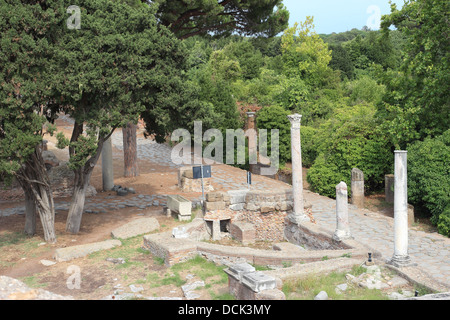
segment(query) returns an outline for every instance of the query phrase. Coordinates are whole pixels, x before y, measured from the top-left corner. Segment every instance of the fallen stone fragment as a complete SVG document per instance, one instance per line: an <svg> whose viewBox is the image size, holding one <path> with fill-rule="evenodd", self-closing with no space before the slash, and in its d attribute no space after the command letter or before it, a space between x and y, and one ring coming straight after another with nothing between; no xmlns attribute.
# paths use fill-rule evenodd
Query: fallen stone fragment
<svg viewBox="0 0 450 320"><path fill-rule="evenodd" d="M54 258L59 262L63 261L67 261L78 258L83 257L94 252L110 249L122 245L121 240L106 240L106 241L87 244L57 249L55 252Z"/></svg>
<svg viewBox="0 0 450 320"><path fill-rule="evenodd" d="M321 293L320 291L318 295L315 295L317 296L313 299L316 300L328 300L328 295L325 291L321 291Z"/></svg>
<svg viewBox="0 0 450 320"><path fill-rule="evenodd" d="M44 260L40 260L40 263L45 266L50 266L56 264L56 262L48 260L42 259Z"/></svg>
<svg viewBox="0 0 450 320"><path fill-rule="evenodd" d="M118 228L114 229L111 233L112 237L115 238L126 239L134 237L143 234L147 234L159 229L160 227L158 220L154 218L141 218L132 221Z"/></svg>
<svg viewBox="0 0 450 320"><path fill-rule="evenodd" d="M108 258L105 260L113 263L116 264L123 264L125 263L125 259L121 258Z"/></svg>

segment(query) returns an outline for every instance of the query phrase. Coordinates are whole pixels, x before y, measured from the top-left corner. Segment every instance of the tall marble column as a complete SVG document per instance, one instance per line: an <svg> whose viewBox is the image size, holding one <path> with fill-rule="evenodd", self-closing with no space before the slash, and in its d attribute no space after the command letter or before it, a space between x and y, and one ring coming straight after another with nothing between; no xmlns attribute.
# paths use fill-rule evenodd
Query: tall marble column
<svg viewBox="0 0 450 320"><path fill-rule="evenodd" d="M106 191L110 191L114 186L113 164L112 149L112 143L111 136L109 139L104 142L102 150L102 174L103 190Z"/></svg>
<svg viewBox="0 0 450 320"><path fill-rule="evenodd" d="M411 264L411 260L408 254L408 211L407 188L407 151L395 151L395 160L394 175L395 179L394 184L394 254L390 263L398 267L406 266Z"/></svg>
<svg viewBox="0 0 450 320"><path fill-rule="evenodd" d="M300 133L301 121L302 115L298 114L290 115L289 114L288 118L291 123L291 143L292 165L292 177L293 197L294 201L293 208L293 212L289 217L291 221L298 224L303 221L309 221L309 219L304 212L303 189L302 169L301 146L301 138Z"/></svg>

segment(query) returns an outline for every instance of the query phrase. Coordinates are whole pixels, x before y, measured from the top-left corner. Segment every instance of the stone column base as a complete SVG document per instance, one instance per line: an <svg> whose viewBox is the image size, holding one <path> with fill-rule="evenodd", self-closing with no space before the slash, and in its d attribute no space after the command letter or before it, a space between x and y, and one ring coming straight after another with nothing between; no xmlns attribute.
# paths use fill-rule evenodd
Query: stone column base
<svg viewBox="0 0 450 320"><path fill-rule="evenodd" d="M387 263L394 266L398 268L414 266L417 266L417 264L412 262L410 257L408 256L406 256L394 255L391 260L387 261Z"/></svg>
<svg viewBox="0 0 450 320"><path fill-rule="evenodd" d="M352 235L351 234L349 231L341 230L336 230L334 234L333 235L332 239L338 242L349 239L353 239Z"/></svg>
<svg viewBox="0 0 450 320"><path fill-rule="evenodd" d="M299 225L303 222L310 221L310 219L306 214L300 215L294 214L296 213L292 213L287 216L287 218L293 223Z"/></svg>

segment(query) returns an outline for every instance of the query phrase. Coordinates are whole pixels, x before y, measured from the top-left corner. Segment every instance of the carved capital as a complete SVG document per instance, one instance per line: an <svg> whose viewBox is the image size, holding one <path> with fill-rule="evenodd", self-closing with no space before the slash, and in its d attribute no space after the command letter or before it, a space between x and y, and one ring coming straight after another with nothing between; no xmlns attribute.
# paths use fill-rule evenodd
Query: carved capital
<svg viewBox="0 0 450 320"><path fill-rule="evenodd" d="M298 114L293 114L295 115L289 115L287 116L289 120L291 123L291 128L295 129L299 129L301 125L301 121L302 115Z"/></svg>

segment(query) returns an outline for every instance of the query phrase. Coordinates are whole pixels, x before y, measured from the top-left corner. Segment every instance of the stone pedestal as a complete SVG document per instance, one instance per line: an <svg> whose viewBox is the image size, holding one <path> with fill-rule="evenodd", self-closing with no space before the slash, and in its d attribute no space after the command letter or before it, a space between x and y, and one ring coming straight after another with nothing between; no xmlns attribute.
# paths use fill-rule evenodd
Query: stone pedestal
<svg viewBox="0 0 450 320"><path fill-rule="evenodd" d="M353 204L360 208L364 208L364 175L362 171L357 168L353 168L351 174L351 193L352 204Z"/></svg>
<svg viewBox="0 0 450 320"><path fill-rule="evenodd" d="M407 188L407 151L395 151L395 166L394 197L394 255L389 263L397 267L403 267L411 265L411 260L408 254L408 211Z"/></svg>
<svg viewBox="0 0 450 320"><path fill-rule="evenodd" d="M228 275L229 285L229 292L238 300L286 300L284 293L277 288L282 286L280 281L271 276L267 275L262 272L258 272L250 265L245 263L243 264L239 264L231 265L229 268L224 270Z"/></svg>
<svg viewBox="0 0 450 320"><path fill-rule="evenodd" d="M111 190L114 186L113 163L112 149L112 145L111 136L109 139L104 142L102 150L102 173L103 191L107 191Z"/></svg>
<svg viewBox="0 0 450 320"><path fill-rule="evenodd" d="M289 114L288 118L291 123L291 143L292 165L292 183L294 203L293 206L293 212L288 218L293 222L299 224L304 221L309 221L309 219L304 212L303 195L302 167L301 150L301 139L300 134L301 120L302 116L298 114L290 115Z"/></svg>
<svg viewBox="0 0 450 320"><path fill-rule="evenodd" d="M346 182L342 182L336 186L336 213L337 225L336 230L332 238L337 241L341 241L347 239L352 238L349 227L348 212L348 194Z"/></svg>

